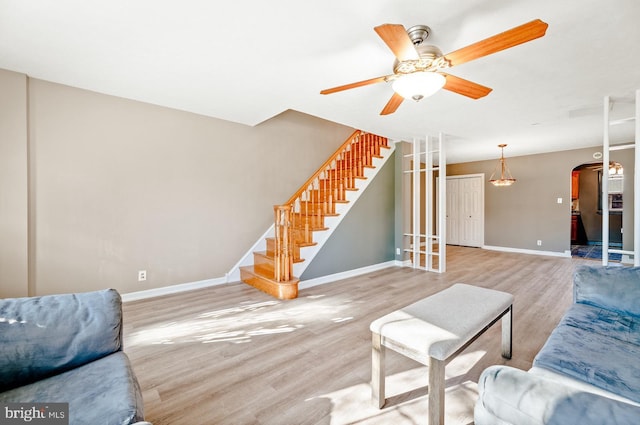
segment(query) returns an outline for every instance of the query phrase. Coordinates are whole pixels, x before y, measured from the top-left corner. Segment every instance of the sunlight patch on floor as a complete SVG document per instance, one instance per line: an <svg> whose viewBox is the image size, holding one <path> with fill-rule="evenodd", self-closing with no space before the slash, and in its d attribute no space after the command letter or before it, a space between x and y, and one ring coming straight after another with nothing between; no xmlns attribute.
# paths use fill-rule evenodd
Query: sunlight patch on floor
<svg viewBox="0 0 640 425"><path fill-rule="evenodd" d="M354 320L353 316L346 314L350 308L351 300L321 296L314 296L311 303L284 302L277 300L241 303L234 307L204 312L181 320L151 325L147 327L133 330L126 335L126 343L128 347L143 345L191 343L217 343L221 342L244 343L249 342L255 337L293 332L304 327L310 322L325 321L333 324Z"/></svg>
<svg viewBox="0 0 640 425"><path fill-rule="evenodd" d="M363 383L312 398L328 398L332 404L331 425L379 423L410 424L426 423L428 412L428 367L418 366L405 371L386 376L386 395L387 403L382 410L373 405L370 383ZM468 425L473 423L473 411L477 396L477 383L467 380L457 383L451 383L461 379L486 353L481 350L460 355L451 361L445 370L445 376L448 383L445 392L445 423L450 424Z"/></svg>

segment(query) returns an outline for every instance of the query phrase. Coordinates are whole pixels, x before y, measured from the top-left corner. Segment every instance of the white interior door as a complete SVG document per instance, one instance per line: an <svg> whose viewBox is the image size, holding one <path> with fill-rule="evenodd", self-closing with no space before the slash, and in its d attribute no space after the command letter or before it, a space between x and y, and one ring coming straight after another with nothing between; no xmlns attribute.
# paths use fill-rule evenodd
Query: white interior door
<svg viewBox="0 0 640 425"><path fill-rule="evenodd" d="M461 227L460 242L461 245L479 247L483 245L483 235L484 231L483 226L483 179L479 177L460 178L460 192L461 216L460 218L462 223Z"/></svg>
<svg viewBox="0 0 640 425"><path fill-rule="evenodd" d="M447 243L457 245L480 247L484 245L484 174L476 175L455 176L447 177Z"/></svg>

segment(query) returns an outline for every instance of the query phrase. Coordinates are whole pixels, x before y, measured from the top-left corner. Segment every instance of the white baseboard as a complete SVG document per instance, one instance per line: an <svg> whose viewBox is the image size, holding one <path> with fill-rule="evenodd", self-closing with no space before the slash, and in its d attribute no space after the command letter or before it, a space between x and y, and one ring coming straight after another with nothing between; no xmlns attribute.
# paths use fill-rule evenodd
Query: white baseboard
<svg viewBox="0 0 640 425"><path fill-rule="evenodd" d="M386 262L364 267L334 274L311 279L306 280L299 282L299 289L304 289L348 278L357 276L386 268L393 267L398 265L396 260Z"/></svg>
<svg viewBox="0 0 640 425"><path fill-rule="evenodd" d="M178 293L192 290L205 288L226 283L228 283L226 277L222 277L220 278L210 279L188 283L172 285L164 287L128 293L122 294L122 301L125 302L140 300L150 298Z"/></svg>
<svg viewBox="0 0 640 425"><path fill-rule="evenodd" d="M497 251L518 253L534 255L539 255L559 257L564 257L571 258L571 252L567 250L563 251L565 252L547 251L537 250L506 247L491 246L485 245L481 248L483 249Z"/></svg>
<svg viewBox="0 0 640 425"><path fill-rule="evenodd" d="M228 277L219 277L221 278L209 279L195 282L180 284L140 291L122 294L122 301L127 302L141 300L160 296L167 295L229 283ZM299 289L309 288L315 286L368 273L390 267L397 266L404 266L403 262L393 261L382 263L348 271L312 279L301 281L299 285Z"/></svg>

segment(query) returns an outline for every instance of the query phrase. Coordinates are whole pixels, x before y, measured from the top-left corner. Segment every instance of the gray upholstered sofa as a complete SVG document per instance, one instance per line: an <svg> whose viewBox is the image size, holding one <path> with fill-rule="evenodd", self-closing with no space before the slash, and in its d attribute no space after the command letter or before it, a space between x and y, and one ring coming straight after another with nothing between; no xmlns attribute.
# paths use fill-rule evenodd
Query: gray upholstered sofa
<svg viewBox="0 0 640 425"><path fill-rule="evenodd" d="M0 300L0 404L11 403L69 403L69 423L75 425L102 424L125 425L143 421L143 402L139 386L127 356L122 350L122 316L121 299L118 293L113 289L93 292Z"/></svg>
<svg viewBox="0 0 640 425"><path fill-rule="evenodd" d="M531 370L524 371L506 366L492 366L483 372L479 381L479 397L475 409L475 424L480 425L599 424L640 424L640 268L614 266L610 267L584 265L577 267L574 276L574 302L535 358Z"/></svg>

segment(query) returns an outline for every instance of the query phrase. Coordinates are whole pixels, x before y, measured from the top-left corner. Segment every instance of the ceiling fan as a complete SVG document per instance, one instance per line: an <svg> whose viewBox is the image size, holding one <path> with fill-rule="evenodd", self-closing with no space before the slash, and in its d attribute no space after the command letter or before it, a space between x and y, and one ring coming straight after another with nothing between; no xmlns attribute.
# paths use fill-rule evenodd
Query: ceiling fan
<svg viewBox="0 0 640 425"><path fill-rule="evenodd" d="M430 33L430 28L424 25L413 26L407 30L400 24L384 24L373 28L396 56L393 68L393 74L378 77L328 89L322 90L320 94L329 94L381 82L393 82L394 93L380 114L387 115L395 112L405 98L411 98L417 101L434 93L442 88L475 99L486 96L492 89L444 72L442 70L492 54L544 36L549 24L537 19L462 48L445 55L435 46L424 44Z"/></svg>

